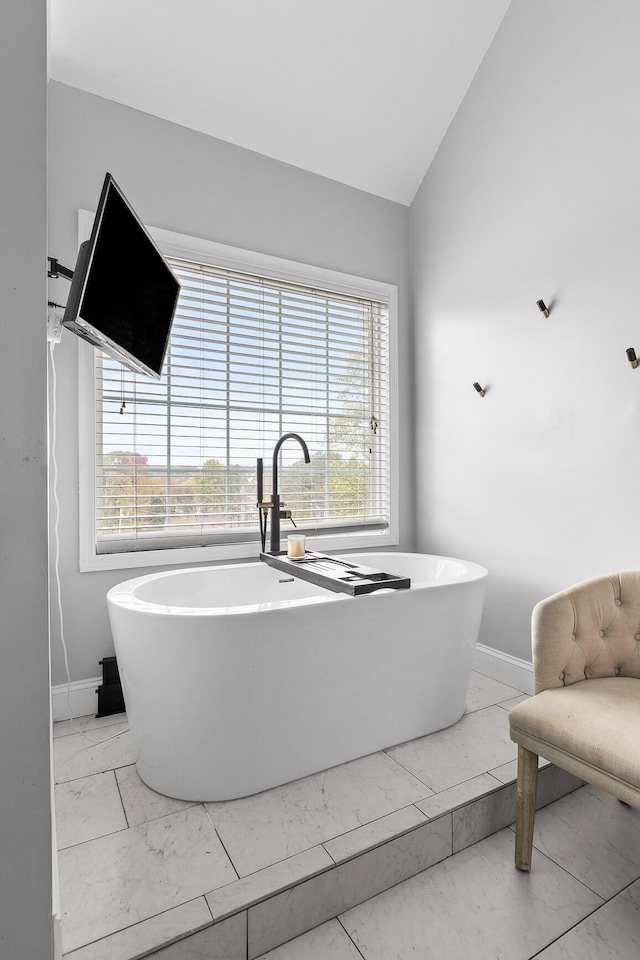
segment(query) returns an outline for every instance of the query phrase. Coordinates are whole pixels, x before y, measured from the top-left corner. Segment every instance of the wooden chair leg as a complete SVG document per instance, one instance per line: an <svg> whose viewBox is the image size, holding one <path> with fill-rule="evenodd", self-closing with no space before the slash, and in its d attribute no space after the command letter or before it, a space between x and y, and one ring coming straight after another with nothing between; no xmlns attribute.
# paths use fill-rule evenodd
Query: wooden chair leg
<svg viewBox="0 0 640 960"><path fill-rule="evenodd" d="M536 804L538 769L538 756L522 746L518 744L517 790L515 862L517 868L524 871L530 871L531 862Z"/></svg>

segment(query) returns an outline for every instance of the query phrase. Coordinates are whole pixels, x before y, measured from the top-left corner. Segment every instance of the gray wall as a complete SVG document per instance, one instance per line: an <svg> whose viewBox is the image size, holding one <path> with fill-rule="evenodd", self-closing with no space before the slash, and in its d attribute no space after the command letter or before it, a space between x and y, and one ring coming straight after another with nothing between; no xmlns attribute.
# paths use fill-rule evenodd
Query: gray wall
<svg viewBox="0 0 640 960"><path fill-rule="evenodd" d="M47 573L46 271L46 0L5 0L0 8L0 152L2 176L0 187L0 409L3 415L0 430L0 645L3 653L0 679L0 956L17 960L53 957L51 879L50 759Z"/></svg>
<svg viewBox="0 0 640 960"><path fill-rule="evenodd" d="M49 251L65 264L74 265L77 248L77 208L94 209L105 170L112 172L144 221L158 227L395 284L399 287L401 413L401 535L403 547L412 547L413 528L411 510L413 470L410 449L410 388L408 208L351 188L58 83L49 84ZM144 574L147 570L78 573L77 339L66 331L55 353L59 379L58 400L60 451L61 540L60 561L66 634L72 680L99 675L98 659L113 652L105 605L105 592L117 581ZM54 610L52 625L53 684L64 682L57 618ZM64 303L69 285L57 280L50 287L56 301Z"/></svg>
<svg viewBox="0 0 640 960"><path fill-rule="evenodd" d="M514 0L412 207L412 254L416 353L417 539L420 549L468 557L488 566L491 579L480 641L517 657L530 660L530 613L535 601L584 578L640 565L636 516L640 486L640 370L628 366L624 350L633 344L640 355L640 58L640 8L634 0L584 4L583 0ZM535 304L540 297L553 307L549 319L542 319ZM471 386L474 380L489 388L481 400Z"/></svg>

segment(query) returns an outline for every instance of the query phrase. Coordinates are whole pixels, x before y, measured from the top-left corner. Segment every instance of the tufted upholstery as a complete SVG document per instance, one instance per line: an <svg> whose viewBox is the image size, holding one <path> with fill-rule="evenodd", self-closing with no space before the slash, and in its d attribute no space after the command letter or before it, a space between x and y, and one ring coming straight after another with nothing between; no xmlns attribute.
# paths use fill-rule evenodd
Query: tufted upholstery
<svg viewBox="0 0 640 960"><path fill-rule="evenodd" d="M534 609L532 621L533 661L536 693L548 688L566 686L585 679L619 676L640 678L640 572L630 571L588 580L540 602Z"/></svg>
<svg viewBox="0 0 640 960"><path fill-rule="evenodd" d="M631 804L640 804L640 572L632 571L590 579L540 602L533 610L532 636L535 695L509 711L510 736L518 745L518 783L516 833L516 865L522 870L530 869L536 798L538 755Z"/></svg>

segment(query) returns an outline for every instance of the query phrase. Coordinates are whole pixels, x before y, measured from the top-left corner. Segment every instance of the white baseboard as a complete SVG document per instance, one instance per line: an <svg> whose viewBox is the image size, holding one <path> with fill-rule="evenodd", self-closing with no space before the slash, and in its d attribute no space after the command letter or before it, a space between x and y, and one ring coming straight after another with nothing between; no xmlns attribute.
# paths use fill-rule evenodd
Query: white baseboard
<svg viewBox="0 0 640 960"><path fill-rule="evenodd" d="M482 644L477 644L475 652L474 669L483 674L533 696L534 686L533 667L531 663L512 656Z"/></svg>
<svg viewBox="0 0 640 960"><path fill-rule="evenodd" d="M97 713L98 705L97 688L104 682L101 677L71 682L69 689L67 683L53 686L51 691L52 699L52 714L53 722L70 719L69 708L70 704L74 718Z"/></svg>

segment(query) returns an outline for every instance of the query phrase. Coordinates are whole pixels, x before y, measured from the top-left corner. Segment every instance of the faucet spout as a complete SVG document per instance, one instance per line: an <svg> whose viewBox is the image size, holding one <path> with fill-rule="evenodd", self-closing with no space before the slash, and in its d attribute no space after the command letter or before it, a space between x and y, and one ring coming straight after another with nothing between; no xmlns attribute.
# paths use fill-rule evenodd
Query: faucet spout
<svg viewBox="0 0 640 960"><path fill-rule="evenodd" d="M290 432L281 436L277 442L274 449L272 465L272 490L274 494L279 494L278 483L278 454L283 443L288 439L295 439L300 445L303 451L305 463L310 463L310 457L307 445L301 436L296 433Z"/></svg>
<svg viewBox="0 0 640 960"><path fill-rule="evenodd" d="M278 454L283 443L288 439L294 439L298 442L302 449L305 463L310 463L310 457L307 445L303 438L299 434L292 432L288 432L280 437L275 446L273 454L272 467L272 500L271 515L270 548L271 553L278 553L280 549L280 503L278 479Z"/></svg>

